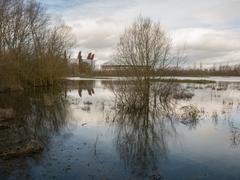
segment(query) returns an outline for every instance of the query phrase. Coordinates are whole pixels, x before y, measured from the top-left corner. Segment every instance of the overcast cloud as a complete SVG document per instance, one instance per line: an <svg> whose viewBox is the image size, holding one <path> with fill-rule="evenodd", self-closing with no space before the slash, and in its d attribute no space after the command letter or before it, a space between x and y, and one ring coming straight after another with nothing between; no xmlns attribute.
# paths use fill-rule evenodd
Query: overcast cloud
<svg viewBox="0 0 240 180"><path fill-rule="evenodd" d="M151 18L155 21L159 21L164 28L170 34L173 43L176 49L184 47L188 58L187 65L199 64L200 63L207 66L215 63L220 64L235 64L240 63L240 0L202 0L200 1L194 0L115 0L42 0L40 1L48 8L48 12L55 18L61 17L66 24L72 27L73 31L78 43L74 56L78 50L82 50L86 54L90 51L96 53L96 58L99 64L103 63L111 59L111 55L120 35L127 26L140 14Z"/></svg>

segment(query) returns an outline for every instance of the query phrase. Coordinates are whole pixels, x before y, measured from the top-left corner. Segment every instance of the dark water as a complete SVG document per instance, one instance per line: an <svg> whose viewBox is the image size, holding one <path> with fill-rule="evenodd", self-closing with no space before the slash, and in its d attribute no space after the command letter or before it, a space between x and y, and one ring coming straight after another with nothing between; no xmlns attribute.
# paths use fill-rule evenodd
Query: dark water
<svg viewBox="0 0 240 180"><path fill-rule="evenodd" d="M23 146L26 142L37 141L43 145L44 150L37 153L5 159L0 159L0 179L240 179L240 84L227 82L210 85L184 84L175 84L167 85L156 83L136 85L129 83L102 81L69 81L62 90L41 90L4 95L0 95L0 108L5 109L12 109L14 115L12 119L4 122L0 120L0 145L1 151ZM183 91L190 96L175 94Z"/></svg>

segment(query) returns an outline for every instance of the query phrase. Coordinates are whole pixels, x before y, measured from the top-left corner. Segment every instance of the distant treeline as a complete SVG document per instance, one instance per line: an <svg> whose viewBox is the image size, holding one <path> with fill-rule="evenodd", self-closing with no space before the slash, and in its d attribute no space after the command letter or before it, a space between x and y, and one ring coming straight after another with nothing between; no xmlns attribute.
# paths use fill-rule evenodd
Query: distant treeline
<svg viewBox="0 0 240 180"><path fill-rule="evenodd" d="M166 72L164 72L168 75L179 76L240 76L240 65L236 65L232 66L228 65L223 65L225 66L219 66L218 68L214 67L212 67L208 69L201 69L203 68L196 69L186 68L188 69L177 68L170 70L169 70Z"/></svg>
<svg viewBox="0 0 240 180"><path fill-rule="evenodd" d="M240 76L240 65L231 66L227 65L225 66L220 66L217 68L213 67L208 69L193 69L189 68L189 69L178 68L174 67L175 68L158 69L154 71L149 72L149 76L196 76ZM134 76L137 74L131 68L127 69L127 68L123 70L116 70L118 69L112 70L97 70L92 73L96 76Z"/></svg>
<svg viewBox="0 0 240 180"><path fill-rule="evenodd" d="M19 89L36 86L49 86L54 84L62 77L67 75L68 71L68 51L71 47L73 45L70 34L70 29L63 25L53 26L42 5L34 0L0 0L0 91Z"/></svg>

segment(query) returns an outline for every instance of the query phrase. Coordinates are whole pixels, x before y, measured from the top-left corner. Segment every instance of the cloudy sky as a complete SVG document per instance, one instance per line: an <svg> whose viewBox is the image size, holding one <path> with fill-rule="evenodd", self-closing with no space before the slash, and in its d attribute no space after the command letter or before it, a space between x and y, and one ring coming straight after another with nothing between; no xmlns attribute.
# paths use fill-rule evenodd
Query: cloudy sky
<svg viewBox="0 0 240 180"><path fill-rule="evenodd" d="M120 35L127 26L133 22L136 17L140 15L149 17L154 21L159 21L163 27L169 34L172 38L172 42L175 49L184 49L187 56L187 61L184 65L198 65L201 63L205 66L216 64L235 64L240 63L240 0L150 0L40 0L47 8L49 12L56 21L63 20L67 25L71 26L74 34L78 43L75 51L82 50L85 56L90 50L96 54L96 59L99 64L103 63L111 59L111 55Z"/></svg>

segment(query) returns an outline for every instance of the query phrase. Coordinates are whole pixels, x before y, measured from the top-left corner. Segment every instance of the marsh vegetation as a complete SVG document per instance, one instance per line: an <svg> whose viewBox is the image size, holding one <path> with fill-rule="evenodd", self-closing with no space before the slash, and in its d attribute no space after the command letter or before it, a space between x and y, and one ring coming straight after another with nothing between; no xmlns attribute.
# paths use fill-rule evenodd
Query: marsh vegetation
<svg viewBox="0 0 240 180"><path fill-rule="evenodd" d="M68 71L68 57L69 51L73 44L70 33L70 28L62 24L53 26L48 15L42 5L36 1L18 0L1 0L0 3L0 91L6 91L17 90L28 87L39 86L48 86L52 85L62 77L66 76Z"/></svg>

